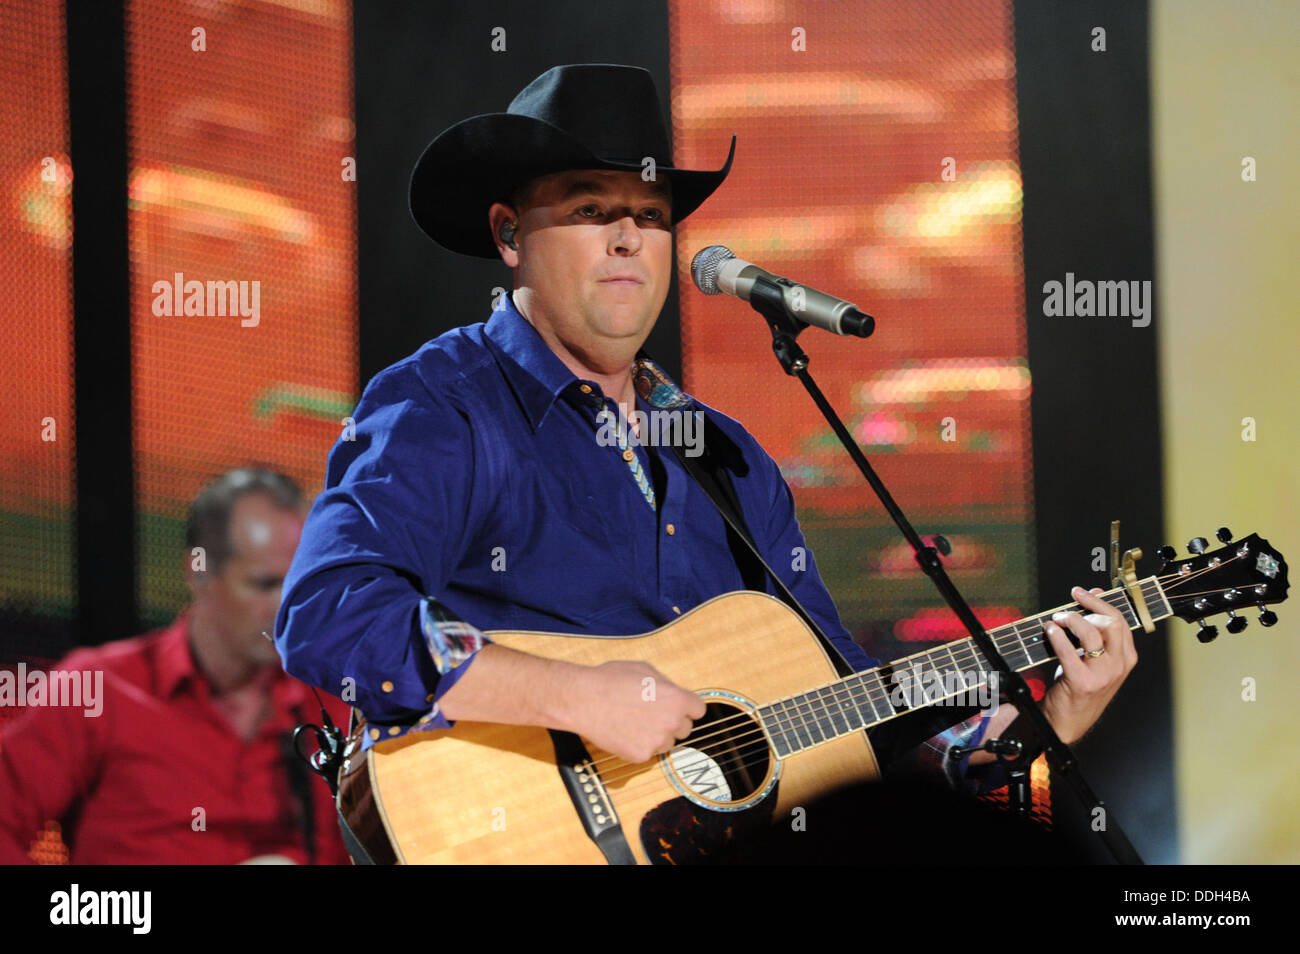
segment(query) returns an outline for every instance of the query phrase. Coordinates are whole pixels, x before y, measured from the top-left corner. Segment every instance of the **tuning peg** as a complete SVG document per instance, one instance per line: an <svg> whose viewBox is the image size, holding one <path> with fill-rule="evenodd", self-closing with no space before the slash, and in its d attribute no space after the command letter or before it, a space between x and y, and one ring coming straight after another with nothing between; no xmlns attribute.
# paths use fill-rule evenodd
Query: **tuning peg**
<svg viewBox="0 0 1300 954"><path fill-rule="evenodd" d="M1207 625L1204 620L1199 620L1199 629L1197 635L1199 641L1203 643L1208 643L1214 640L1218 635L1217 627L1211 625Z"/></svg>
<svg viewBox="0 0 1300 954"><path fill-rule="evenodd" d="M1261 610L1258 620L1261 625L1265 627L1270 627L1276 623L1278 618L1276 613L1271 610L1265 608L1261 603L1258 608Z"/></svg>
<svg viewBox="0 0 1300 954"><path fill-rule="evenodd" d="M1233 536L1228 527L1220 527L1216 532L1216 536L1219 541L1225 544L1231 542Z"/></svg>
<svg viewBox="0 0 1300 954"><path fill-rule="evenodd" d="M1196 537L1189 541L1188 546L1188 550L1195 554L1201 554L1208 548L1208 541L1202 537Z"/></svg>
<svg viewBox="0 0 1300 954"><path fill-rule="evenodd" d="M1172 546L1164 545L1156 551L1156 555L1166 564L1171 562L1177 558L1177 552Z"/></svg>
<svg viewBox="0 0 1300 954"><path fill-rule="evenodd" d="M1228 632L1235 635L1241 633L1248 626L1248 619L1243 616L1238 616L1232 611L1228 612L1229 619L1226 625Z"/></svg>

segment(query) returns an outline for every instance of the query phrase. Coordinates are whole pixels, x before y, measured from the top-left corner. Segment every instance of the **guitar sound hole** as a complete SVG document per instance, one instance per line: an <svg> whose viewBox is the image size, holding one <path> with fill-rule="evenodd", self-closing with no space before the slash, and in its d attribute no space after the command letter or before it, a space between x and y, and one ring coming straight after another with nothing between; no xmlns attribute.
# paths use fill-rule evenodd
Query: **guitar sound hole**
<svg viewBox="0 0 1300 954"><path fill-rule="evenodd" d="M639 832L644 849L653 864L696 864L723 861L754 835L769 828L776 799L776 766L758 722L743 708L727 702L710 703L704 717L696 722L694 731L664 760L663 766L682 796L660 804L645 814Z"/></svg>
<svg viewBox="0 0 1300 954"><path fill-rule="evenodd" d="M741 809L751 803L767 789L772 762L766 738L756 720L745 710L728 702L712 702L702 719L696 721L694 731L665 758L665 767L680 791L698 805L724 811Z"/></svg>

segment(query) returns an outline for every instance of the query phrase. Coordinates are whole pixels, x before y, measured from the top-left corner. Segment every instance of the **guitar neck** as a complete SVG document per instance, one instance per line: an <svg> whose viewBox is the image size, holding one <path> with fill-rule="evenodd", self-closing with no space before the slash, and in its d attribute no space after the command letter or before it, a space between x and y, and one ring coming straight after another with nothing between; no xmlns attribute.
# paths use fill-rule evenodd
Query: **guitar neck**
<svg viewBox="0 0 1300 954"><path fill-rule="evenodd" d="M987 698L990 667L969 635L894 661L879 667L854 674L822 687L763 706L757 711L779 758L857 731L863 730L909 712L961 696L971 698L981 694ZM1088 610L1073 602L987 631L999 654L1017 673L1057 658L1051 644L1045 637L1044 624L1056 613L1074 611L1087 614ZM1174 615L1156 576L1138 582L1153 622ZM1101 594L1099 598L1120 610L1131 630L1142 626L1123 586Z"/></svg>

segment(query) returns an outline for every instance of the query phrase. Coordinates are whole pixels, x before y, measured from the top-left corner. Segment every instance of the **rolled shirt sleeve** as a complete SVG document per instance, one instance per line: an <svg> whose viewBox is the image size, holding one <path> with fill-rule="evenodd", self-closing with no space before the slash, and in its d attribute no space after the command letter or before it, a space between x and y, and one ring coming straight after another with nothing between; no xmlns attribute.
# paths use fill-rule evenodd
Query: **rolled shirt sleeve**
<svg viewBox="0 0 1300 954"><path fill-rule="evenodd" d="M972 794L982 794L993 789L986 784L993 780L991 775L986 777L976 773L983 765L972 769L969 764L971 753L966 753L958 759L950 758L953 748L979 746L982 742L993 712L987 711L978 713L953 725L931 737L916 748L915 756L925 768L944 777L953 789L967 791ZM1001 785L1005 784L1005 772L998 771Z"/></svg>
<svg viewBox="0 0 1300 954"><path fill-rule="evenodd" d="M346 428L329 454L325 489L313 503L288 575L276 622L275 642L287 672L362 709L371 727L396 736L412 723L421 728L448 728L435 703L467 670L487 638L466 623L452 629L436 601L473 531L473 436L467 420L453 405L435 398L408 361L389 368L372 379Z"/></svg>

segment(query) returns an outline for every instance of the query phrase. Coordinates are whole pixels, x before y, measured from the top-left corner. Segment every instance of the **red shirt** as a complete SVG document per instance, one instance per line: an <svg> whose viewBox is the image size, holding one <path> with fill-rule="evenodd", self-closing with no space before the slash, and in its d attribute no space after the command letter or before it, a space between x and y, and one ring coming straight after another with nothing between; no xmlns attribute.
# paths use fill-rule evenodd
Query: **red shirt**
<svg viewBox="0 0 1300 954"><path fill-rule="evenodd" d="M308 861L301 799L295 796L284 745L296 724L320 721L320 708L309 688L277 669L270 681L272 708L253 739L245 743L212 698L208 681L196 667L188 642L189 614L185 613L165 629L69 654L54 669L103 674L99 716L86 717L86 706L31 705L0 732L0 864L28 863L32 841L48 820L60 821L73 864L184 863L229 864L264 855L283 855L300 864ZM310 771L297 787L308 792L318 864L348 864L328 786ZM321 694L333 721L346 731L348 707L335 697ZM301 740L304 751L315 751L314 735Z"/></svg>

